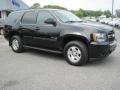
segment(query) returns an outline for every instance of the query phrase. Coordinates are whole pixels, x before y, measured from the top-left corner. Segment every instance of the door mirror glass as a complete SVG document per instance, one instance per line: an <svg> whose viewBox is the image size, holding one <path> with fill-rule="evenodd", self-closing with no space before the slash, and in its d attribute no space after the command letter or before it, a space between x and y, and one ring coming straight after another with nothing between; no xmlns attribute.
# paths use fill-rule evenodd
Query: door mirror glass
<svg viewBox="0 0 120 90"><path fill-rule="evenodd" d="M47 21L46 19L44 23L49 24L51 24L56 25L56 21L54 19L50 18L47 19Z"/></svg>

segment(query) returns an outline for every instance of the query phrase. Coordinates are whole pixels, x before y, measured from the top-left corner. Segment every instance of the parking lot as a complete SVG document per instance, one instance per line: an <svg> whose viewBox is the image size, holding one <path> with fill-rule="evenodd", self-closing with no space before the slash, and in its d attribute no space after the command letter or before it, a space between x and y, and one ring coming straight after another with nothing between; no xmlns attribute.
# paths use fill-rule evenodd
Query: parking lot
<svg viewBox="0 0 120 90"><path fill-rule="evenodd" d="M99 61L90 62L84 66L80 67L78 67L72 66L66 63L62 55L47 53L45 52L28 49L23 53L19 54L14 53L8 45L7 41L5 41L3 37L0 36L0 90L120 90L120 30L116 29L115 28L116 33L116 37L118 41L118 46L115 52L113 53L108 57L103 60Z"/></svg>

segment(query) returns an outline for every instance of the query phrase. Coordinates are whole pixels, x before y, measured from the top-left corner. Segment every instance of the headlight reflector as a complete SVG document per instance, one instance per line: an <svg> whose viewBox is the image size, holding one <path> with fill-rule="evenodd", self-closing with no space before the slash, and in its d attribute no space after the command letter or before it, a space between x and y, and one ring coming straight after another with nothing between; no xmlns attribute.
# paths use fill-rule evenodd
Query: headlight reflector
<svg viewBox="0 0 120 90"><path fill-rule="evenodd" d="M103 42L107 41L107 37L106 33L93 33L92 36L92 40L95 42Z"/></svg>

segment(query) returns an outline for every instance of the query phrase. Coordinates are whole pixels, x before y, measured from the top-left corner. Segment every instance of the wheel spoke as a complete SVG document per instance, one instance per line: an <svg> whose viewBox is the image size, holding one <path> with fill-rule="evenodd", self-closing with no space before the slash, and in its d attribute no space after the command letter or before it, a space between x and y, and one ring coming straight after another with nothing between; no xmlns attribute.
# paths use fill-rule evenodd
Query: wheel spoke
<svg viewBox="0 0 120 90"><path fill-rule="evenodd" d="M73 62L78 62L81 58L81 51L78 47L74 46L73 46L69 48L67 54L68 54L68 58Z"/></svg>
<svg viewBox="0 0 120 90"><path fill-rule="evenodd" d="M12 46L14 50L18 50L19 46L18 40L14 39L12 42Z"/></svg>

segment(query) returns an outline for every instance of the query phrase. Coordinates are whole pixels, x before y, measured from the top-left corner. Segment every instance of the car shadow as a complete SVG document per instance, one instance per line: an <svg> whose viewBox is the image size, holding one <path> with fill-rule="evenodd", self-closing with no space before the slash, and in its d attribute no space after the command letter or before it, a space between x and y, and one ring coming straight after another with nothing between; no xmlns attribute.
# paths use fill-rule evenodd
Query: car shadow
<svg viewBox="0 0 120 90"><path fill-rule="evenodd" d="M40 57L44 57L49 58L53 60L60 60L65 61L63 54L59 54L48 52L38 50L32 49L28 49L27 47L27 50L26 48L24 53L28 53L32 55L34 55ZM97 59L91 60L83 66L102 66L108 64L112 63L111 64L114 62L114 57L115 56L111 55L110 56L103 59Z"/></svg>
<svg viewBox="0 0 120 90"><path fill-rule="evenodd" d="M43 57L50 58L54 60L54 59L57 60L64 60L64 58L63 54L60 54L48 52L39 50L31 49L30 48L26 48L25 51L25 53L27 53L37 56Z"/></svg>
<svg viewBox="0 0 120 90"><path fill-rule="evenodd" d="M114 61L115 57L112 55L109 56L102 59L95 59L87 63L85 66L107 66L113 64L115 60Z"/></svg>
<svg viewBox="0 0 120 90"><path fill-rule="evenodd" d="M0 87L0 90L5 90L5 88L14 86L19 84L21 83L16 80L11 80L9 81L8 81L1 86L3 87Z"/></svg>

